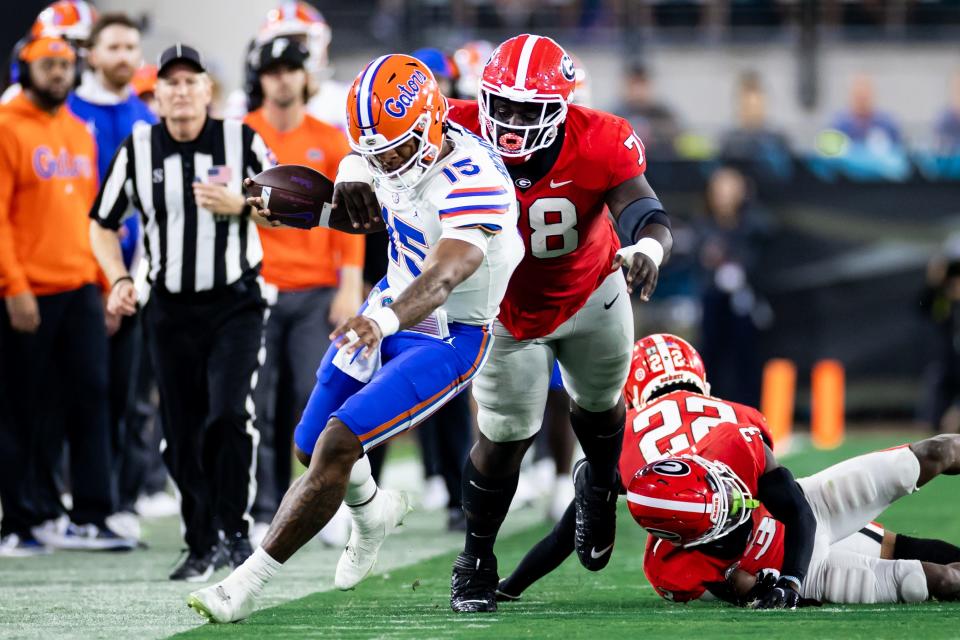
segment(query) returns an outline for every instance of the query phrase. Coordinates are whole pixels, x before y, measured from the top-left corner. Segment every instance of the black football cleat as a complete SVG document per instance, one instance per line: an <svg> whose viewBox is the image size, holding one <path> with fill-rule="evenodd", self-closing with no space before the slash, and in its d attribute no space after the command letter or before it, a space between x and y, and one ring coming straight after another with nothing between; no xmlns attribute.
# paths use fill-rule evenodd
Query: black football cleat
<svg viewBox="0 0 960 640"><path fill-rule="evenodd" d="M218 543L208 550L204 551L189 550L169 576L169 580L196 583L208 581L215 571L227 564L227 555L222 545Z"/></svg>
<svg viewBox="0 0 960 640"><path fill-rule="evenodd" d="M237 533L226 537L223 544L227 562L232 569L239 567L244 561L252 555L253 551L249 538L241 533Z"/></svg>
<svg viewBox="0 0 960 640"><path fill-rule="evenodd" d="M497 603L496 592L499 580L497 572L497 562L494 556L483 558L460 553L455 561L453 568L451 580L451 607L453 611L462 613L493 612L497 611Z"/></svg>
<svg viewBox="0 0 960 640"><path fill-rule="evenodd" d="M616 519L616 506L619 490L617 479L612 486L602 487L592 486L589 466L586 459L581 459L574 467L575 503L575 548L581 564L590 571L598 571L604 568L611 558L615 539Z"/></svg>

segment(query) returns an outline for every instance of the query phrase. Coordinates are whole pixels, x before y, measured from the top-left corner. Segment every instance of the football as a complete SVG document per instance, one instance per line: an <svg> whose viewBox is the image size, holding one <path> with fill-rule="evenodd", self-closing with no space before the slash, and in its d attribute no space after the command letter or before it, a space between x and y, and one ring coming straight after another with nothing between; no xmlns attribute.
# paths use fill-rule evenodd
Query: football
<svg viewBox="0 0 960 640"><path fill-rule="evenodd" d="M288 226L307 229L318 226L322 213L331 206L334 189L334 183L321 173L309 167L298 165L279 165L263 171L253 178L253 183L247 189L248 195L252 197L261 196L265 207L271 212L269 219L279 221Z"/></svg>

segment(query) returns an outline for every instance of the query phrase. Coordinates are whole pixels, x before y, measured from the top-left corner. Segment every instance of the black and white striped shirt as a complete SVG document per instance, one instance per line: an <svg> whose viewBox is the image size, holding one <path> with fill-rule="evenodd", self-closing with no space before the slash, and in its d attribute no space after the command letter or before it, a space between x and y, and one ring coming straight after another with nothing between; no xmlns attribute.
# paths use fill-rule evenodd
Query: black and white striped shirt
<svg viewBox="0 0 960 640"><path fill-rule="evenodd" d="M241 193L243 177L251 177L273 164L272 155L259 135L240 121L207 118L201 133L196 140L181 143L173 139L162 122L152 126L142 122L135 125L132 133L117 150L90 214L102 227L117 230L125 217L136 208L141 214L145 255L149 265L149 282L170 293L185 293L212 290L232 284L244 276L257 275L262 258L262 250L257 230L247 211L242 216L217 215L197 205L191 184L197 181L208 182L208 171L215 167L229 167L219 172L221 176L229 176L228 189Z"/></svg>

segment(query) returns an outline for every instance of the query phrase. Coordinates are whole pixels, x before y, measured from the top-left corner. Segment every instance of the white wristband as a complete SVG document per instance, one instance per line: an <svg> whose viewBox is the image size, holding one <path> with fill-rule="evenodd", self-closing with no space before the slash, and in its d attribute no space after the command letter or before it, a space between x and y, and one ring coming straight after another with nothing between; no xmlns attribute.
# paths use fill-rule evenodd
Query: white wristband
<svg viewBox="0 0 960 640"><path fill-rule="evenodd" d="M621 248L616 255L623 257L628 266L636 253L642 253L651 259L659 269L664 256L664 250L661 244L655 239L648 237L644 237L633 245Z"/></svg>
<svg viewBox="0 0 960 640"><path fill-rule="evenodd" d="M363 182L368 184L372 184L373 180L369 169L366 162L361 156L354 154L349 154L343 158L339 164L335 184L346 182Z"/></svg>
<svg viewBox="0 0 960 640"><path fill-rule="evenodd" d="M381 307L370 314L368 318L376 322L380 329L383 337L385 338L394 334L399 330L399 320L396 314L388 307Z"/></svg>

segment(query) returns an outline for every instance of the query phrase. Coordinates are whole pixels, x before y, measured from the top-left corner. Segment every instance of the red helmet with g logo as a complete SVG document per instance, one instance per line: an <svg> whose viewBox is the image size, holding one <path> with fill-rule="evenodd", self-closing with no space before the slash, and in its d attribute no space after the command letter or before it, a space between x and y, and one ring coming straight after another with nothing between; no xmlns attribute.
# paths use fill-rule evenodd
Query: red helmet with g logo
<svg viewBox="0 0 960 640"><path fill-rule="evenodd" d="M568 105L574 94L577 76L572 58L553 40L547 37L528 34L522 34L504 42L494 51L484 68L479 89L479 115L483 136L505 157L524 157L537 150L549 146L556 137L558 126L565 120ZM492 102L495 97L515 102L531 103L541 106L537 124L523 125L511 124L497 118Z"/></svg>
<svg viewBox="0 0 960 640"><path fill-rule="evenodd" d="M751 517L751 511L759 505L743 481L725 464L691 455L666 458L647 465L637 472L629 484L627 494L628 507L635 520L651 534L680 546L690 547L713 541L731 532Z"/></svg>
<svg viewBox="0 0 960 640"><path fill-rule="evenodd" d="M643 338L635 343L629 376L624 388L624 396L628 405L638 408L647 402L655 392L671 384L684 383L693 385L700 393L709 394L710 386L707 381L703 361L694 347L680 337L670 334L653 334Z"/></svg>

